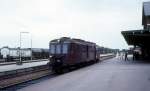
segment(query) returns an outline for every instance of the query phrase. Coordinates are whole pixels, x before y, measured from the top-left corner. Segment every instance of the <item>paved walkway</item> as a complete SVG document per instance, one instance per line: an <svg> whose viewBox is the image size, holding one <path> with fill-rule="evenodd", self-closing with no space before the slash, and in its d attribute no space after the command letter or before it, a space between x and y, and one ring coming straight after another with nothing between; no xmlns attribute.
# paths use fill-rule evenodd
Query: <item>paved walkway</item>
<svg viewBox="0 0 150 91"><path fill-rule="evenodd" d="M150 91L150 63L139 62L131 61L125 61L114 58L112 59L103 61L103 62L95 64L91 66L76 70L76 71L71 72L46 80L40 82L36 84L31 85L21 89L18 91Z"/></svg>
<svg viewBox="0 0 150 91"><path fill-rule="evenodd" d="M50 61L38 61L36 62L24 63L21 65L14 64L6 65L0 65L0 72L2 72L14 70L27 68L32 67L44 65L45 65Z"/></svg>

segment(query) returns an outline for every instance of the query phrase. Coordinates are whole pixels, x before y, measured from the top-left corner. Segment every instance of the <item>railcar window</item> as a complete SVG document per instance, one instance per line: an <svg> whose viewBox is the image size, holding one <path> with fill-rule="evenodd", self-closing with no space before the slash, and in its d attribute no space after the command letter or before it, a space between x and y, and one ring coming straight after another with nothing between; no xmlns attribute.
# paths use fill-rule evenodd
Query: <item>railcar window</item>
<svg viewBox="0 0 150 91"><path fill-rule="evenodd" d="M51 54L55 54L55 45L51 45L50 48L50 52Z"/></svg>
<svg viewBox="0 0 150 91"><path fill-rule="evenodd" d="M69 53L68 52L68 44L63 44L62 49L63 49L62 53L65 54Z"/></svg>
<svg viewBox="0 0 150 91"><path fill-rule="evenodd" d="M59 54L61 53L61 45L57 45L56 48L56 53Z"/></svg>

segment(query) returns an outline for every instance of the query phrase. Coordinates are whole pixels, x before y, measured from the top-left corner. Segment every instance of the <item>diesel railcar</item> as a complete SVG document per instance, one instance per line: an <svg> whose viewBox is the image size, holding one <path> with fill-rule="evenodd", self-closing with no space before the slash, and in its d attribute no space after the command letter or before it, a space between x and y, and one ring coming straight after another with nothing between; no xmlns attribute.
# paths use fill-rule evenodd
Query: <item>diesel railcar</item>
<svg viewBox="0 0 150 91"><path fill-rule="evenodd" d="M96 44L91 42L86 41L79 39L73 39L66 37L61 37L63 38L53 40L49 42L51 43L49 44L50 52L50 59L52 67L52 70L56 72L61 72L64 68L68 68L72 66L75 66L83 64L95 62L97 61L96 50Z"/></svg>

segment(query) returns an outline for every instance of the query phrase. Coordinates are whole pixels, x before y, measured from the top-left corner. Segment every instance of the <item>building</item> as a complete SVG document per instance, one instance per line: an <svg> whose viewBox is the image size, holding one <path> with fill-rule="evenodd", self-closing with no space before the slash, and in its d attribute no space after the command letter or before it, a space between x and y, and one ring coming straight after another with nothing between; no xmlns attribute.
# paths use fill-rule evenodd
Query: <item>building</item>
<svg viewBox="0 0 150 91"><path fill-rule="evenodd" d="M29 57L27 58L31 57L31 49L29 48L24 48L20 50L20 48L10 48L7 46L3 47L2 47L0 51L0 55L1 54L3 59L7 59L7 61L10 60L15 59L13 60L18 59L19 59L20 55L22 55L20 56L24 58L27 57L25 58Z"/></svg>
<svg viewBox="0 0 150 91"><path fill-rule="evenodd" d="M17 48L10 48L7 46L3 47L2 47L0 51L1 57L3 59L5 59L5 61L15 61L19 60L20 56L22 60L29 60L34 59L32 60L41 59L47 59L49 56L49 49L39 48L31 48L33 49L29 48L21 48L21 51L19 47Z"/></svg>
<svg viewBox="0 0 150 91"><path fill-rule="evenodd" d="M140 48L141 53L140 57L137 58L148 59L150 59L150 43L149 45L150 37L150 2L144 2L143 5L142 21L143 29L141 30L135 30L123 31L121 32L125 39L128 45L133 45L134 47L134 49Z"/></svg>
<svg viewBox="0 0 150 91"><path fill-rule="evenodd" d="M150 2L144 2L143 5L142 18L142 24L144 28L144 30L150 30Z"/></svg>

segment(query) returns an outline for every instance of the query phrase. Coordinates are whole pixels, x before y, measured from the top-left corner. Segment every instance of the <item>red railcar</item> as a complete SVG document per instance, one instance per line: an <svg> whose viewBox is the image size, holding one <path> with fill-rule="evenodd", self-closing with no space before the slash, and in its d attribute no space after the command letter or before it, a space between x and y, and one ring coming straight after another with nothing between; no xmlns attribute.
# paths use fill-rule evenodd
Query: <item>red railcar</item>
<svg viewBox="0 0 150 91"><path fill-rule="evenodd" d="M67 67L74 66L84 64L92 62L96 62L96 44L91 42L89 42L79 39L73 39L65 37L62 38L58 39L56 39L51 41L49 46L50 48L50 60L52 64L52 69L55 71L60 71L64 68L69 68Z"/></svg>

